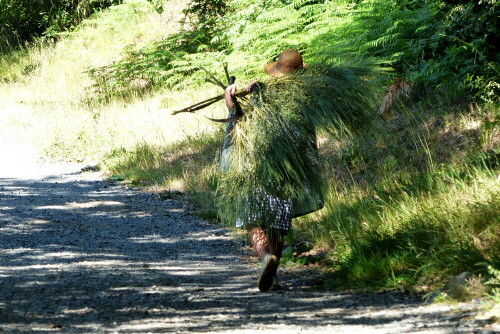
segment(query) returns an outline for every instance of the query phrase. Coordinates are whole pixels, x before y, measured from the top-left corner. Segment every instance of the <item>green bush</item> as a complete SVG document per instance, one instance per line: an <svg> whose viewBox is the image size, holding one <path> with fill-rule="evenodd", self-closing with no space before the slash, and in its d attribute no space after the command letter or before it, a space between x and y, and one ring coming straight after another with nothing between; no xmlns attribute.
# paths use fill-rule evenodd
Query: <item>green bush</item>
<svg viewBox="0 0 500 334"><path fill-rule="evenodd" d="M391 75L405 78L414 84L416 95L424 95L430 92L441 92L453 99L481 99L493 102L498 100L500 71L498 65L500 59L498 29L499 1L455 1L433 0L424 2L411 0L365 1L282 1L198 0L191 3L184 12L192 23L189 29L143 49L137 53L132 52L113 65L95 71L106 76L118 90L137 79L145 79L150 83L182 88L189 84L202 82L200 67L214 68L214 62L227 61L237 75L246 77L257 76L265 63L271 61L281 50L291 47L301 50L308 62L323 62L336 64L344 62L354 62L368 58L395 69ZM98 81L103 79L101 75L96 77Z"/></svg>
<svg viewBox="0 0 500 334"><path fill-rule="evenodd" d="M55 37L57 33L73 28L84 18L88 16L97 10L108 7L112 5L122 3L124 0L39 0L35 1L29 0L0 0L0 37L0 51L10 45L16 46L40 36L51 38Z"/></svg>

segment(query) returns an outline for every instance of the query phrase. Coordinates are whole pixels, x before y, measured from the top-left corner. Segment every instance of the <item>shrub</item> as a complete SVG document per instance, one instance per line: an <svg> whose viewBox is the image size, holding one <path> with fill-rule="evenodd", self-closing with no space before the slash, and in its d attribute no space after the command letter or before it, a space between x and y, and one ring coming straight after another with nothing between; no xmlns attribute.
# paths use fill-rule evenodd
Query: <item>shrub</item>
<svg viewBox="0 0 500 334"><path fill-rule="evenodd" d="M97 10L108 7L112 5L122 3L124 0L40 0L36 1L26 0L0 0L0 36L3 36L3 40L0 40L0 52L8 45L18 45L31 40L36 37L41 36L48 38L54 38L58 33L75 27L83 18L87 17Z"/></svg>

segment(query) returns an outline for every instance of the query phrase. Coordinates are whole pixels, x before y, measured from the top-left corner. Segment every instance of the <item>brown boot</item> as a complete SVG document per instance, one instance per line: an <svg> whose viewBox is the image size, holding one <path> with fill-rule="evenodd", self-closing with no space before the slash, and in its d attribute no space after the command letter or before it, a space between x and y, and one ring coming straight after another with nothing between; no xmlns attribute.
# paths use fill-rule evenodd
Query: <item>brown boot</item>
<svg viewBox="0 0 500 334"><path fill-rule="evenodd" d="M273 278L275 277L279 262L276 256L267 254L262 261L261 269L261 273L258 282L258 287L261 292L268 291L271 287L273 283Z"/></svg>
<svg viewBox="0 0 500 334"><path fill-rule="evenodd" d="M270 288L270 290L281 290L282 288L276 275L275 277L274 275L273 279L272 284Z"/></svg>

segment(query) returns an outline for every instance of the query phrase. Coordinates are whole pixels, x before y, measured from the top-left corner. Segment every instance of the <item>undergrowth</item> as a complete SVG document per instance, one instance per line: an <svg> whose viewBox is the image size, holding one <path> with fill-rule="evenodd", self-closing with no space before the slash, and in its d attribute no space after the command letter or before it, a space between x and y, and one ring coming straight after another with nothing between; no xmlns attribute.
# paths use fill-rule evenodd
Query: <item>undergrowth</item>
<svg viewBox="0 0 500 334"><path fill-rule="evenodd" d="M207 219L215 219L215 195L217 180L218 163L217 154L222 144L222 132L215 134L206 133L197 137L190 137L168 145L156 146L141 142L131 149L122 148L111 152L104 159L106 169L114 179L125 180L134 185L149 187L151 191L170 192L181 192L187 195L187 199L196 204L195 214Z"/></svg>
<svg viewBox="0 0 500 334"><path fill-rule="evenodd" d="M328 152L331 168L326 173L332 187L326 209L319 213L299 220L294 238L312 240L331 249L328 259L335 269L328 282L331 286L345 285L361 287L385 287L400 288L409 286L421 291L443 288L448 278L466 271L487 277L486 262L498 268L500 264L500 220L498 213L500 206L498 171L500 159L498 150L485 148L479 139L485 130L474 120L483 116L486 112L463 107L450 114L448 107L439 112L434 104L434 111L403 108L396 118L354 138L342 145L332 142L322 148Z"/></svg>

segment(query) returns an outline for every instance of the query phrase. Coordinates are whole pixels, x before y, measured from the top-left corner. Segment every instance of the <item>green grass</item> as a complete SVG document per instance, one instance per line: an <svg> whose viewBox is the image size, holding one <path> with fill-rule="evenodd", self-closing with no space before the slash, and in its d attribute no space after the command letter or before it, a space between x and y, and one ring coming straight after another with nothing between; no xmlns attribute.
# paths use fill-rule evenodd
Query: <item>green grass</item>
<svg viewBox="0 0 500 334"><path fill-rule="evenodd" d="M169 192L178 191L187 194L189 200L196 204L195 213L207 219L215 219L216 215L215 206L215 194L218 171L218 162L217 158L222 142L222 136L220 132L216 134L205 134L195 137L191 137L165 146L155 146L145 143L141 143L129 150L123 148L112 152L105 157L104 162L105 167L114 178L127 181L133 184L148 187L151 191Z"/></svg>
<svg viewBox="0 0 500 334"><path fill-rule="evenodd" d="M115 6L84 21L75 32L65 34L57 44L34 44L29 47L0 56L0 95L8 98L0 101L0 116L5 124L12 124L27 137L37 143L49 158L61 158L82 161L99 161L110 152L124 148L130 149L143 142L156 146L167 145L185 138L215 131L215 126L201 115L185 115L171 116L170 111L198 100L200 96L209 97L215 93L212 87L183 92L167 90L140 94L133 90L126 96L104 103L100 101L94 89L94 83L88 72L91 68L112 63L133 46L139 48L144 45L160 39L167 33L178 30L180 12L184 5L182 1L169 2L168 10L163 14L157 14L146 0L131 0L120 6ZM202 113L217 118L225 114L224 105L217 105Z"/></svg>
<svg viewBox="0 0 500 334"><path fill-rule="evenodd" d="M467 109L457 109L454 113L432 110L432 117L426 109L414 108L410 111L403 109L397 118L386 124L380 124L369 132L357 135L345 144L327 142L322 149L328 153L330 169L325 173L331 181L330 197L323 212L299 220L295 234L296 239L314 240L317 245L327 245L330 249L329 261L336 270L331 276L329 284L333 286L356 285L360 287L412 287L418 290L442 288L448 278L465 270L487 277L485 262L496 267L500 266L500 206L498 170L500 158L498 150L490 149L491 143L481 143L481 128Z"/></svg>

